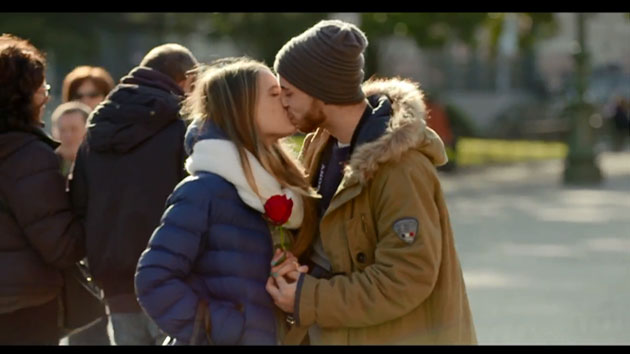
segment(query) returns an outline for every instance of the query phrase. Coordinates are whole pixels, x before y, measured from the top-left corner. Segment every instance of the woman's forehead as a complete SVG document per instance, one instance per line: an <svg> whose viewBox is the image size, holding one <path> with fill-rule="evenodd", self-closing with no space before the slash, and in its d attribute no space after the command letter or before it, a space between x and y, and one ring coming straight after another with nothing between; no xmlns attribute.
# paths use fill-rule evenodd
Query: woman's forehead
<svg viewBox="0 0 630 354"><path fill-rule="evenodd" d="M274 87L279 87L279 82L275 75L269 70L268 69L264 69L259 72L259 80L264 89L266 89Z"/></svg>

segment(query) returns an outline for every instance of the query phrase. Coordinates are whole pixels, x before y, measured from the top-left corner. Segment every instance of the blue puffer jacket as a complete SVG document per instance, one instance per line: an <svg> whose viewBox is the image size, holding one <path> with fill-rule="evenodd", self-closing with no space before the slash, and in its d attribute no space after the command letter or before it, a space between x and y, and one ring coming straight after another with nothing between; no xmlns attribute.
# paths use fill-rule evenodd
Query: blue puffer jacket
<svg viewBox="0 0 630 354"><path fill-rule="evenodd" d="M170 197L160 225L153 234L146 249L140 258L135 278L136 294L143 309L163 331L180 342L190 342L198 301L203 297L209 302L212 330L211 337L215 344L251 344L272 345L277 343L276 332L275 306L265 287L269 274L272 255L272 242L268 226L261 214L241 201L234 186L222 177L213 173L201 172L188 177L179 183ZM207 139L225 139L224 134L215 126L207 127L201 134L193 124L187 133L186 148L189 152L196 141Z"/></svg>

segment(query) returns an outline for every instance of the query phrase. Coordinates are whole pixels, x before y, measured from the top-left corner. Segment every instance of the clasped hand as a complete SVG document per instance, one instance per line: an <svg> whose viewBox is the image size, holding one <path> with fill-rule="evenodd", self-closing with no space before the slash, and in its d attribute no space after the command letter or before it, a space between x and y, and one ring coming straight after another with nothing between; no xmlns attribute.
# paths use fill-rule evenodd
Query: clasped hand
<svg viewBox="0 0 630 354"><path fill-rule="evenodd" d="M308 272L308 266L299 264L297 258L290 252L277 249L271 262L271 274L267 281L266 289L278 307L285 312L289 313L293 313L297 283L300 273L304 273ZM283 257L286 257L283 262L282 259Z"/></svg>

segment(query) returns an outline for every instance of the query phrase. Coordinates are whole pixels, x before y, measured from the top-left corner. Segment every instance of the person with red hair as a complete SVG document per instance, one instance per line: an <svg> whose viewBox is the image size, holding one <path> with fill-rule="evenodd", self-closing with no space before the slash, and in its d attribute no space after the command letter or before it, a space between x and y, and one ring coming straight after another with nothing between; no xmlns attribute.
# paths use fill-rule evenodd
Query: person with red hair
<svg viewBox="0 0 630 354"><path fill-rule="evenodd" d="M98 104L104 100L107 95L115 86L115 82L109 73L103 67L85 66L79 66L70 72L65 78L63 82L62 93L62 102L79 101L89 106L93 110Z"/></svg>

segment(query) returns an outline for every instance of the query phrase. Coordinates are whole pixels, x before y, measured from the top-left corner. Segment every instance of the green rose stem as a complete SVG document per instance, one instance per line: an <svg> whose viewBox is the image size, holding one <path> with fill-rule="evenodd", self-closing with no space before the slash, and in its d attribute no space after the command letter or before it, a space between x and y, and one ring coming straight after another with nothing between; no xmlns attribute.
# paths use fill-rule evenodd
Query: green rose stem
<svg viewBox="0 0 630 354"><path fill-rule="evenodd" d="M280 242L280 246L279 248L283 250L283 256L274 263L276 265L281 264L286 258L286 249L284 237L284 230L282 226L276 225L275 227L276 231L279 231L281 239Z"/></svg>

